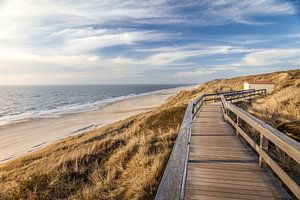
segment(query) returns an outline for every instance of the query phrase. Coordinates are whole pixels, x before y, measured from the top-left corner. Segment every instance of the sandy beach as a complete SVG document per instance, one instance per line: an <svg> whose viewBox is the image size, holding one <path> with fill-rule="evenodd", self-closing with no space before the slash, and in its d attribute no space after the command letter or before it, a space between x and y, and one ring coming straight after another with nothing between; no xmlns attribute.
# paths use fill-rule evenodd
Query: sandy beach
<svg viewBox="0 0 300 200"><path fill-rule="evenodd" d="M122 100L111 103L95 110L78 113L62 115L62 116L55 118L41 118L28 120L28 121L5 125L0 127L0 162L4 162L23 155L54 142L64 138L91 130L126 118L133 115L153 109L165 102L166 99L171 96L182 90L189 90L195 86L190 86L188 87L183 87L164 90L142 96L133 97L129 99Z"/></svg>

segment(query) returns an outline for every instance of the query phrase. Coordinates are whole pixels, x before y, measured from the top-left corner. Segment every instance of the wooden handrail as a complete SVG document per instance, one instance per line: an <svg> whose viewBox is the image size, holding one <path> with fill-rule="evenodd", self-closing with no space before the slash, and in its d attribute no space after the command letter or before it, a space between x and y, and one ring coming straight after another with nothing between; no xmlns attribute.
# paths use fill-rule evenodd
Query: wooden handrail
<svg viewBox="0 0 300 200"><path fill-rule="evenodd" d="M223 95L224 95L226 99L231 101L233 100L250 97L261 94L266 93L266 89L255 90L253 89L248 89L250 90L231 91L222 92L218 93L212 93L204 94L197 98L193 103L193 112L194 116L196 115L203 103L209 101L220 100L220 96ZM207 97L214 97L209 99Z"/></svg>
<svg viewBox="0 0 300 200"><path fill-rule="evenodd" d="M298 163L300 165L300 143L291 138L274 128L267 124L250 114L227 101L223 95L221 98L224 116L227 121L236 129L238 134L242 136L249 145L258 153L259 157L259 164L261 167L265 164L267 164L297 198L300 199L300 187L268 154L268 142L270 141ZM253 140L249 137L239 124L241 118L245 123L249 125L260 133L260 144L258 144ZM229 117L228 112L229 110L236 115L236 122Z"/></svg>
<svg viewBox="0 0 300 200"><path fill-rule="evenodd" d="M180 196L182 196L183 187L185 179L186 163L188 158L187 155L189 151L188 149L189 147L188 145L191 132L192 112L193 106L191 102L187 107L180 129L173 148L168 162L161 181L156 195L155 199L158 200L180 199Z"/></svg>

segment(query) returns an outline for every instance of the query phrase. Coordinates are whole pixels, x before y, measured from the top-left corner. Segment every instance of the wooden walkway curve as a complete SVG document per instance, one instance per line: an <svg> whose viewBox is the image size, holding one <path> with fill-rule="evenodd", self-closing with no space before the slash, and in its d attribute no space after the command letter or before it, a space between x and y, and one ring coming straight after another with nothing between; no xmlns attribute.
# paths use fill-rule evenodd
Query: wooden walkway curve
<svg viewBox="0 0 300 200"><path fill-rule="evenodd" d="M211 104L203 105L198 113L193 120L192 124L191 141L188 161L186 187L185 192L185 199L261 199L289 199L291 198L269 171L258 166L258 158L248 146L236 135L235 131L229 124L224 121L221 103Z"/></svg>
<svg viewBox="0 0 300 200"><path fill-rule="evenodd" d="M234 103L267 93L265 89L260 90L250 90L232 91L204 94L200 96L194 101L189 103L186 109L185 114L174 145L154 200L215 199L291 199L290 193L296 199L300 199L300 187L297 178L290 175L273 156L271 147L275 146L285 153L288 157L294 160L296 165L300 164L300 143L296 141L247 112L235 105ZM252 139L247 133L247 128L251 128L256 131L259 141ZM289 193L284 189L282 185L288 189Z"/></svg>

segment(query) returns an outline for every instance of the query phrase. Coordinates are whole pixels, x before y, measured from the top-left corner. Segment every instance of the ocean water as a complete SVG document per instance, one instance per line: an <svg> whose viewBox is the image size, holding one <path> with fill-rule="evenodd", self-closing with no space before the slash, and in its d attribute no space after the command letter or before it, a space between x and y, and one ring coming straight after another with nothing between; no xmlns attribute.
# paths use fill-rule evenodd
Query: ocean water
<svg viewBox="0 0 300 200"><path fill-rule="evenodd" d="M22 120L26 120L30 118L51 117L58 117L63 114L80 112L95 109L112 102L137 96L155 92L161 90L179 87L185 85L74 85L72 86L0 86L0 126Z"/></svg>

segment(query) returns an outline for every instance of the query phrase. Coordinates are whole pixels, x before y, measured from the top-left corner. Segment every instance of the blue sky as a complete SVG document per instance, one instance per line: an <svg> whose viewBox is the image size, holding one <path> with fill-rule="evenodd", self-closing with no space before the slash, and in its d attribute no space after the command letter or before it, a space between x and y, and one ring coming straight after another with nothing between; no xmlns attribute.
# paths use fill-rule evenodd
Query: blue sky
<svg viewBox="0 0 300 200"><path fill-rule="evenodd" d="M39 84L99 84L162 83L198 83L217 78L221 78L291 69L300 68L300 2L296 0L218 0L214 1L206 0L197 1L193 0L154 0L150 1L134 0L87 0L83 1L67 0L0 0L0 85Z"/></svg>

